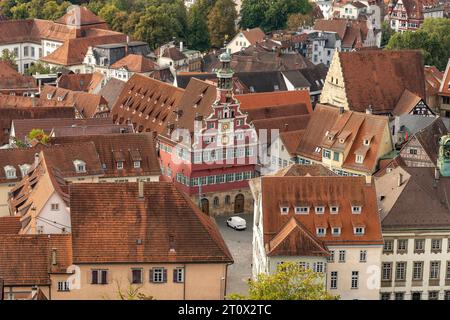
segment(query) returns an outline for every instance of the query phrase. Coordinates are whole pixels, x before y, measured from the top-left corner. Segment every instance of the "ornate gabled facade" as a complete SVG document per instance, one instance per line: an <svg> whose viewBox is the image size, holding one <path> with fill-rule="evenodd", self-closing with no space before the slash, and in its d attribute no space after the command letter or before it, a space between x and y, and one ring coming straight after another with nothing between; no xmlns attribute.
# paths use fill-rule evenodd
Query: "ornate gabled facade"
<svg viewBox="0 0 450 320"><path fill-rule="evenodd" d="M446 177L450 177L450 135L445 135L440 138L439 143L439 150L438 167L440 171L441 174Z"/></svg>
<svg viewBox="0 0 450 320"><path fill-rule="evenodd" d="M187 194L198 200L203 211L209 213L239 213L251 210L252 201L248 186L248 180L255 175L257 151L257 136L253 126L248 123L247 116L241 111L239 102L235 99L233 93L232 78L234 73L230 67L231 57L230 53L224 53L219 57L222 65L216 72L218 79L217 87L195 79L191 80L176 110L174 120L167 125L167 130L159 135L159 149L162 171L165 179L173 181Z"/></svg>

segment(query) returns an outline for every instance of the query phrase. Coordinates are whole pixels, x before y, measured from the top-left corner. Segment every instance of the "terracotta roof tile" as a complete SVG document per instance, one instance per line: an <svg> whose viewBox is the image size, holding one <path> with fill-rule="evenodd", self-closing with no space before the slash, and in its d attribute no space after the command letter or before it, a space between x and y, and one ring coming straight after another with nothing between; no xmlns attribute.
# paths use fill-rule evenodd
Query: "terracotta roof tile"
<svg viewBox="0 0 450 320"><path fill-rule="evenodd" d="M270 106L289 105L302 103L307 107L308 113L312 113L312 108L310 100L309 92L306 90L298 90L294 91L285 91L271 92L257 93L241 95L234 96L240 101L242 110L245 111L248 109L266 107Z"/></svg>
<svg viewBox="0 0 450 320"><path fill-rule="evenodd" d="M141 55L132 54L128 54L128 55L116 62L110 67L113 69L119 69L123 68L131 72L140 73L147 73L153 71L158 68L157 64L150 59L145 57Z"/></svg>
<svg viewBox="0 0 450 320"><path fill-rule="evenodd" d="M116 184L103 184L101 189L96 184L70 185L74 263L121 263L130 262L137 263L160 262L216 262L228 263L233 261L230 253L223 240L217 227L211 218L202 213L195 204L170 183L144 183L144 198L138 198L138 183Z"/></svg>
<svg viewBox="0 0 450 320"><path fill-rule="evenodd" d="M6 216L4 217L0 217L0 237L1 237L8 234L19 234L21 228L20 217L21 216Z"/></svg>
<svg viewBox="0 0 450 320"><path fill-rule="evenodd" d="M411 51L405 50L401 51L369 50L368 51L350 52L338 52L344 79L346 94L350 109L354 111L364 112L370 105L375 114L391 113L401 97L405 89L418 96L422 99L425 99L425 85L422 54L418 51ZM372 84L368 87L366 83Z"/></svg>
<svg viewBox="0 0 450 320"><path fill-rule="evenodd" d="M262 201L264 228L264 244L270 243L290 220L294 219L308 230L313 237L327 245L344 244L348 245L369 244L381 245L383 241L377 203L375 188L374 184L367 184L364 177L318 176L289 177L271 176L265 176L251 181L252 192L255 193L258 187L254 185L260 184L260 191L262 195ZM354 203L358 203L362 206L362 210L358 217L359 221L363 222L366 226L364 235L355 235L352 221L356 217L351 208ZM309 214L299 215L294 213L294 207L300 204L311 206ZM341 235L331 235L330 224L336 223L336 216L342 225ZM316 227L327 227L326 236L316 236ZM314 212L314 205L325 205L325 212L319 215ZM279 202L287 204L289 208L288 214L281 214ZM338 214L330 214L329 205L339 206Z"/></svg>
<svg viewBox="0 0 450 320"><path fill-rule="evenodd" d="M57 81L57 86L61 88L66 89L73 91L81 91L89 93L95 93L92 91L99 87L104 79L104 75L98 71L94 73L80 74L64 74L59 77Z"/></svg>
<svg viewBox="0 0 450 320"><path fill-rule="evenodd" d="M8 93L10 91L16 92L19 91L37 91L38 87L33 77L29 76L25 76L16 71L11 65L4 61L0 61L0 92Z"/></svg>
<svg viewBox="0 0 450 320"><path fill-rule="evenodd" d="M252 45L257 43L263 41L265 37L265 33L259 28L258 27L256 28L244 30L242 32L243 34L246 38Z"/></svg>

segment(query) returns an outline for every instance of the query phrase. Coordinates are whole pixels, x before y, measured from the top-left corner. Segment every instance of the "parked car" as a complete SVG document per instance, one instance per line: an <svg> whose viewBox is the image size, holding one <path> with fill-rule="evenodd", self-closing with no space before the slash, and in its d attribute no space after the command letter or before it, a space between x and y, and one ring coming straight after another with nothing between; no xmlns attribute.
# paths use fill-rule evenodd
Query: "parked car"
<svg viewBox="0 0 450 320"><path fill-rule="evenodd" d="M237 216L234 216L227 219L227 225L232 228L236 230L245 230L246 228L246 220L242 218Z"/></svg>

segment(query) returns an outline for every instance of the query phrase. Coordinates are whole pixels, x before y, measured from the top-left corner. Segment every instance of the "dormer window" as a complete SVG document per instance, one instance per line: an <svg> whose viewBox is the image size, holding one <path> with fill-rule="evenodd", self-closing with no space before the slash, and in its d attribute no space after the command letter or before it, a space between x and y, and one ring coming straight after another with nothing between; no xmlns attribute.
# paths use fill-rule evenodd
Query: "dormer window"
<svg viewBox="0 0 450 320"><path fill-rule="evenodd" d="M86 171L86 163L84 161L80 160L77 160L73 161L75 168L76 172L79 173L85 173Z"/></svg>
<svg viewBox="0 0 450 320"><path fill-rule="evenodd" d="M308 214L309 212L309 207L295 207L295 213L298 214Z"/></svg>
<svg viewBox="0 0 450 320"><path fill-rule="evenodd" d="M364 143L365 146L369 146L370 142L370 140L368 139L364 139L363 145Z"/></svg>
<svg viewBox="0 0 450 320"><path fill-rule="evenodd" d="M322 149L320 148L322 147L316 147L315 150L316 153L320 153Z"/></svg>
<svg viewBox="0 0 450 320"><path fill-rule="evenodd" d="M47 94L47 99L50 100L52 99L52 94L50 93Z"/></svg>
<svg viewBox="0 0 450 320"><path fill-rule="evenodd" d="M318 228L316 228L316 235L319 236L325 236L326 234L326 228L320 227Z"/></svg>
<svg viewBox="0 0 450 320"><path fill-rule="evenodd" d="M337 214L339 211L339 207L337 206L331 206L330 209L330 213L333 214Z"/></svg>
<svg viewBox="0 0 450 320"><path fill-rule="evenodd" d="M331 159L331 151L329 150L324 149L323 152L323 157L329 159Z"/></svg>
<svg viewBox="0 0 450 320"><path fill-rule="evenodd" d="M283 214L288 214L289 210L289 207L283 206L280 207L280 212Z"/></svg>
<svg viewBox="0 0 450 320"><path fill-rule="evenodd" d="M25 177L28 173L29 170L31 166L27 164L22 164L24 165L19 166L21 171L22 177Z"/></svg>
<svg viewBox="0 0 450 320"><path fill-rule="evenodd" d="M361 206L352 206L352 213L355 214L360 214L361 212Z"/></svg>
<svg viewBox="0 0 450 320"><path fill-rule="evenodd" d="M117 164L117 169L121 170L122 168L123 170L123 161L118 161Z"/></svg>
<svg viewBox="0 0 450 320"><path fill-rule="evenodd" d="M16 169L12 166L5 166L4 168L5 174L7 179L15 179L17 178L16 173Z"/></svg>
<svg viewBox="0 0 450 320"><path fill-rule="evenodd" d="M363 227L355 227L354 230L354 234L357 235L364 235L365 231L365 228Z"/></svg>
<svg viewBox="0 0 450 320"><path fill-rule="evenodd" d="M332 235L336 236L341 234L341 228L339 227L333 227L332 230Z"/></svg>
<svg viewBox="0 0 450 320"><path fill-rule="evenodd" d="M361 155L356 155L356 157L355 162L359 164L362 164L364 160L364 157Z"/></svg>
<svg viewBox="0 0 450 320"><path fill-rule="evenodd" d="M323 214L325 210L325 207L323 206L316 206L315 209L316 214Z"/></svg>
<svg viewBox="0 0 450 320"><path fill-rule="evenodd" d="M134 161L134 168L136 169L141 167L141 162L139 161Z"/></svg>

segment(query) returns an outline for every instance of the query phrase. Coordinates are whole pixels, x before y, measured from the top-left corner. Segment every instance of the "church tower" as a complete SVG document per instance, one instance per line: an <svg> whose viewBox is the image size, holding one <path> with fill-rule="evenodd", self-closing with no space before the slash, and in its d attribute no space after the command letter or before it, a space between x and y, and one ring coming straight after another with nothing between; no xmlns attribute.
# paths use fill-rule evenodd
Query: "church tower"
<svg viewBox="0 0 450 320"><path fill-rule="evenodd" d="M439 149L439 153L438 162L437 164L440 171L440 174L445 177L450 177L450 135L445 135L440 138L439 143L440 148Z"/></svg>

